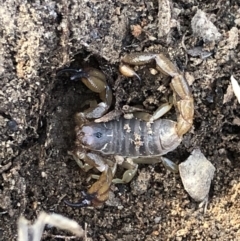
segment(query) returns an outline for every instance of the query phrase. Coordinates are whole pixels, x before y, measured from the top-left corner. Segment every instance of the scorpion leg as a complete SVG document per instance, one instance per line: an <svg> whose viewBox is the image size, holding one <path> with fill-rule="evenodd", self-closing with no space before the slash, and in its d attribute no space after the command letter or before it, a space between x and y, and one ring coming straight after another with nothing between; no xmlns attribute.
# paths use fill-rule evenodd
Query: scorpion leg
<svg viewBox="0 0 240 241"><path fill-rule="evenodd" d="M140 164L156 164L160 162L162 162L165 167L165 168L174 173L178 173L178 165L173 162L167 158L161 156L158 156L154 157L140 157L134 160L135 163Z"/></svg>
<svg viewBox="0 0 240 241"><path fill-rule="evenodd" d="M107 83L105 75L100 71L94 68L89 68L82 70L83 69L78 70L72 69L64 69L58 72L57 76L65 72L71 72L75 73L71 76L71 80L81 79L84 84L91 90L96 93L99 93L100 99L103 101L101 102L95 106L90 108L84 112L86 118L93 119L99 118L105 114L108 110L112 102L112 92L110 88Z"/></svg>
<svg viewBox="0 0 240 241"><path fill-rule="evenodd" d="M126 160L121 156L115 156L116 162L116 163L121 165L123 168L127 169L123 174L122 178L115 178L111 181L116 184L123 183L129 183L133 178L137 172L138 168L138 165L130 158L126 158Z"/></svg>
<svg viewBox="0 0 240 241"><path fill-rule="evenodd" d="M111 181L116 184L123 183L129 183L134 177L137 172L138 168L138 164L155 164L161 162L162 162L165 167L172 172L177 173L178 171L178 165L166 158L158 156L152 157L144 157L132 158L128 158L124 159L124 157L120 156L115 156L116 162L116 163L120 165L124 168L127 169L123 174L122 178L115 178Z"/></svg>
<svg viewBox="0 0 240 241"><path fill-rule="evenodd" d="M161 162L162 162L165 167L170 171L174 173L178 173L178 165L166 158L164 157L159 156L155 157L143 157L133 158L135 159L128 158L122 162L124 163L120 164L126 169L127 169L124 173L121 179L119 178L115 178L111 181L116 184L123 183L129 183L134 177L137 172L138 168L138 164L155 164Z"/></svg>
<svg viewBox="0 0 240 241"><path fill-rule="evenodd" d="M177 164L165 157L160 157L162 162L165 167L165 168L174 173L178 173L179 172L179 168Z"/></svg>
<svg viewBox="0 0 240 241"><path fill-rule="evenodd" d="M158 119L164 115L171 109L173 104L173 100L171 98L170 101L168 103L164 103L160 105L157 109L152 115L146 112L140 111L134 112L133 115L134 117L142 120L148 122L152 122Z"/></svg>
<svg viewBox="0 0 240 241"><path fill-rule="evenodd" d="M86 162L84 163L81 161L85 159L85 156L86 154L82 152L82 153L78 151L68 151L68 154L71 155L78 165L83 171L87 172L91 169L94 167Z"/></svg>

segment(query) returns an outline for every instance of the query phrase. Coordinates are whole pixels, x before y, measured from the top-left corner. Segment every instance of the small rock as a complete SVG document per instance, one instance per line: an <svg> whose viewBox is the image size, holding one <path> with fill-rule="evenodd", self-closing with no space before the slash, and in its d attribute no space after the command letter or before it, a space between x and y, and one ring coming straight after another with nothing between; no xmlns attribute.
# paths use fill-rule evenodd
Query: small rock
<svg viewBox="0 0 240 241"><path fill-rule="evenodd" d="M207 42L218 41L221 39L221 35L215 25L209 20L204 12L200 10L198 10L196 14L194 16L191 22L191 26L194 34L197 36L202 38L204 42Z"/></svg>
<svg viewBox="0 0 240 241"><path fill-rule="evenodd" d="M18 129L18 125L16 121L14 120L9 120L7 123L7 127L12 131L16 132Z"/></svg>
<svg viewBox="0 0 240 241"><path fill-rule="evenodd" d="M200 202L205 201L208 196L209 191L212 179L215 171L215 167L208 161L199 149L197 149L193 151L188 159L180 164L179 165L179 170L182 181L185 189L188 193L195 201Z"/></svg>

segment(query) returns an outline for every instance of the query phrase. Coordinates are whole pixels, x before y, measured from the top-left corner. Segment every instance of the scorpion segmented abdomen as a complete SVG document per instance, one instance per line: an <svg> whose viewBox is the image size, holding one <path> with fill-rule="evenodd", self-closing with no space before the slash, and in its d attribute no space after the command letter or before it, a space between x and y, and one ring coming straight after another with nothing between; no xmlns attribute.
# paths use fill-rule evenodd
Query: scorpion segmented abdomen
<svg viewBox="0 0 240 241"><path fill-rule="evenodd" d="M180 144L181 140L177 134L176 129L176 122L170 120L164 119L160 119L152 123L148 122L141 121L137 119L129 119L120 118L118 121L116 120L104 123L94 123L90 126L91 130L91 145L88 145L88 148L92 150L98 151L106 155L112 154L130 157L136 157L140 156L144 157L153 156L158 156L163 155L173 150ZM89 126L84 127L89 129Z"/></svg>

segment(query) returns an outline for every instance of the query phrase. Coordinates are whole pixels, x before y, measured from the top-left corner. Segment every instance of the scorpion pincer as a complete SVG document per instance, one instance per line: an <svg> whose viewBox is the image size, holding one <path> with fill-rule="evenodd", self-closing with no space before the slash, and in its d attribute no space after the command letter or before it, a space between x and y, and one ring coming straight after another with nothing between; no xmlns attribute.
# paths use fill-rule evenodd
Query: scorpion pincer
<svg viewBox="0 0 240 241"><path fill-rule="evenodd" d="M100 99L103 101L98 104L94 103L96 102L91 102L91 105L89 109L84 112L85 114L85 118L92 119L100 118L102 116L107 112L112 102L112 91L110 87L107 84L106 78L104 74L100 71L94 68L88 68L83 70L81 69L78 70L74 69L66 69L68 68L60 70L57 74L59 77L62 73L67 72L71 72L75 74L71 76L71 80L81 79L84 84L91 90L96 93L99 93Z"/></svg>
<svg viewBox="0 0 240 241"><path fill-rule="evenodd" d="M91 186L87 193L83 193L84 197L79 203L73 203L65 202L69 205L75 207L81 207L89 205L100 206L107 200L111 183L126 183L131 181L137 171L138 163L155 163L161 160L161 156L173 150L180 144L182 137L191 127L193 123L194 109L193 99L190 88L184 76L170 60L162 54L140 53L126 54L122 59L119 69L124 76L131 77L138 76L130 66L143 65L155 61L157 70L172 77L170 85L173 91L173 101L177 114L177 121L159 118L170 108L159 108L151 117L148 122L136 118L130 119L120 118L106 122L97 123L89 120L98 118L105 114L111 104L112 94L104 76L99 70L93 69L76 71L71 79L81 78L84 84L92 90L100 94L102 102L97 105L93 106L85 112L78 113L76 116L77 121L76 134L76 149L70 153L84 171L87 171L92 168L96 168L101 174L97 181ZM124 173L122 179L118 178L114 179L117 164L120 164L127 169ZM159 157L157 161L156 157Z"/></svg>

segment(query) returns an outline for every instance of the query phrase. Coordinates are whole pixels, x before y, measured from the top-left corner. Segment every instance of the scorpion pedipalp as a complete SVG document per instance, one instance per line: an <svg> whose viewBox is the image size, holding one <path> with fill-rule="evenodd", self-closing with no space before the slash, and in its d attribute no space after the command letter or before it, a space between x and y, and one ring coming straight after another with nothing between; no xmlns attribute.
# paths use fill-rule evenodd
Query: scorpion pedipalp
<svg viewBox="0 0 240 241"><path fill-rule="evenodd" d="M109 195L109 191L113 178L113 173L111 169L112 168L107 168L107 170L103 171L101 175L97 181L93 184L87 192L88 193L82 192L83 198L77 203L72 203L68 201L64 201L68 206L81 208L82 207L90 206L91 205L97 207L95 206L100 206L108 199Z"/></svg>

